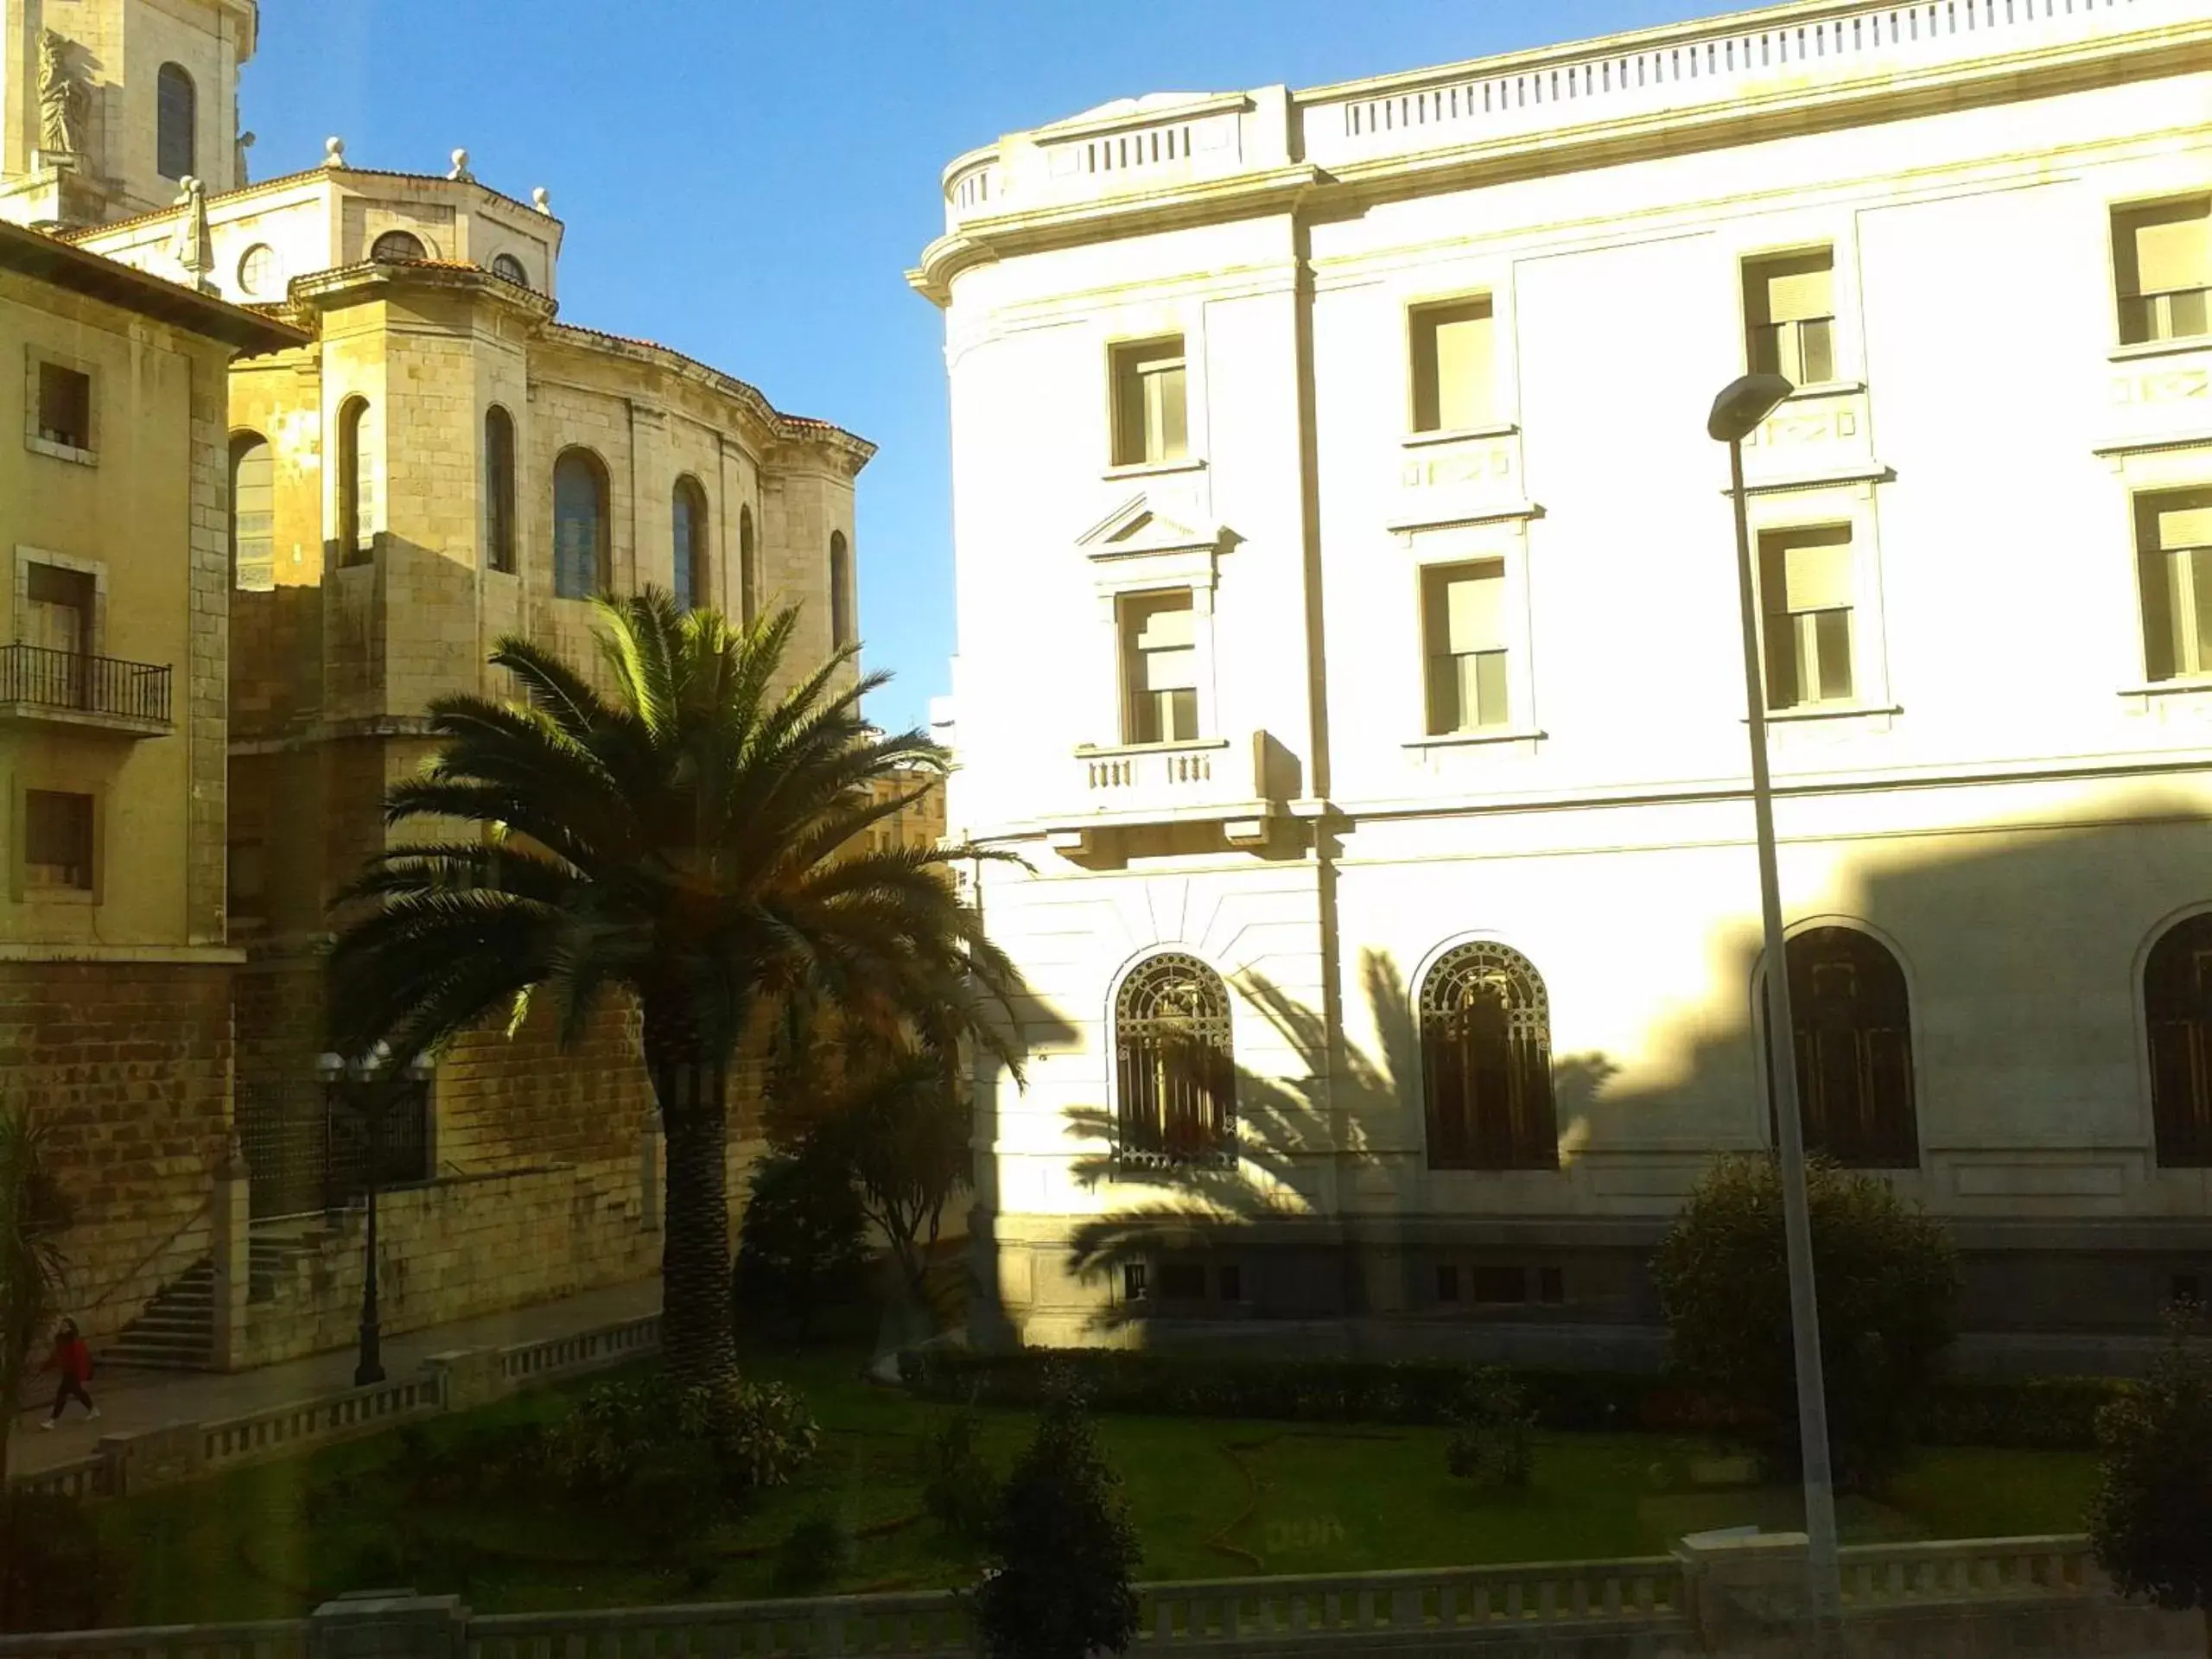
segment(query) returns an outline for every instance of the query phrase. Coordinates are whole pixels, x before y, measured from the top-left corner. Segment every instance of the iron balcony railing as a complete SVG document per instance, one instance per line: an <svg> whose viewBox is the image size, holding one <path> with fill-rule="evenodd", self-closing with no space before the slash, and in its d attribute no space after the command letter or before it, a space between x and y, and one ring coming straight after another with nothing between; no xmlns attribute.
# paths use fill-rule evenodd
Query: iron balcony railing
<svg viewBox="0 0 2212 1659"><path fill-rule="evenodd" d="M0 702L168 725L171 723L171 668L23 644L0 646Z"/></svg>

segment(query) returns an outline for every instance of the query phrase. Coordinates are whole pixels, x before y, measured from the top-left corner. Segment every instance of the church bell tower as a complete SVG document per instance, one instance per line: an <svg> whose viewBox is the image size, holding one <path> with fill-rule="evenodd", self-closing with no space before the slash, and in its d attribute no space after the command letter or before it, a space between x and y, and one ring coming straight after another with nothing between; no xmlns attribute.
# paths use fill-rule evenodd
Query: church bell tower
<svg viewBox="0 0 2212 1659"><path fill-rule="evenodd" d="M251 137L238 130L238 73L253 54L257 30L257 0L0 0L0 218L26 224L97 225L172 206L189 176L213 196L246 183L245 156Z"/></svg>

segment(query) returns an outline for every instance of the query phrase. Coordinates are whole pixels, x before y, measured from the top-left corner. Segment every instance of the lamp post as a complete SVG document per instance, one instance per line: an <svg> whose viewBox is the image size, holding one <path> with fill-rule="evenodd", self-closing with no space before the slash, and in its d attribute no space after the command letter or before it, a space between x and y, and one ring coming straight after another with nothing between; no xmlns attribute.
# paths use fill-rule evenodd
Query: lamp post
<svg viewBox="0 0 2212 1659"><path fill-rule="evenodd" d="M359 1331L359 1357L353 1380L357 1388L378 1384L386 1380L380 1357L380 1321L378 1292L378 1198L382 1172L383 1120L388 1107L391 1084L378 1077L390 1070L390 1050L380 1041L364 1055L350 1062L334 1052L319 1055L315 1069L326 1087L335 1087L363 1123L366 1145L365 1262L363 1295ZM430 1074L429 1064L418 1055L404 1069L409 1081L422 1081Z"/></svg>
<svg viewBox="0 0 2212 1659"><path fill-rule="evenodd" d="M1738 378L1719 393L1708 419L1708 435L1728 447L1738 565L1741 638L1763 918L1768 1084L1777 1136L1803 1476L1809 1605L1815 1652L1835 1652L1840 1618L1836 1527L1802 1132L1798 1092L1766 742L1765 691L1743 464L1743 442L1795 388L1779 374L1754 374Z"/></svg>

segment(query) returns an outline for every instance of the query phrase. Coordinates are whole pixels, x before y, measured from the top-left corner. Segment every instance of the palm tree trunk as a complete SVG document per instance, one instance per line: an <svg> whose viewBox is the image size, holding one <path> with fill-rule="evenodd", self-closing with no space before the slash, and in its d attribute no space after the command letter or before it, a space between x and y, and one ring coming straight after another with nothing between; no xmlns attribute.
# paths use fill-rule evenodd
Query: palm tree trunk
<svg viewBox="0 0 2212 1659"><path fill-rule="evenodd" d="M664 1364L677 1381L689 1385L721 1386L736 1381L737 1365L731 1324L727 1161L727 1066L701 1054L695 1026L648 998L644 1011L644 1047L648 1072L662 1115L666 1160L663 1282L662 1353Z"/></svg>

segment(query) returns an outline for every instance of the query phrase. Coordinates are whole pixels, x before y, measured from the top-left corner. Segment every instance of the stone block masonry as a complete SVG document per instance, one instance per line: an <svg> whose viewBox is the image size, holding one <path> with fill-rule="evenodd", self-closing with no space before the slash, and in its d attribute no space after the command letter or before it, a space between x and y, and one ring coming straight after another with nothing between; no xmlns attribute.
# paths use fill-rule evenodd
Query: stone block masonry
<svg viewBox="0 0 2212 1659"><path fill-rule="evenodd" d="M23 1102L52 1127L57 1173L79 1217L68 1239L67 1307L95 1343L123 1327L152 1295L206 1251L212 1179L227 1144L232 1044L227 963L0 962L0 1072L5 1097Z"/></svg>

